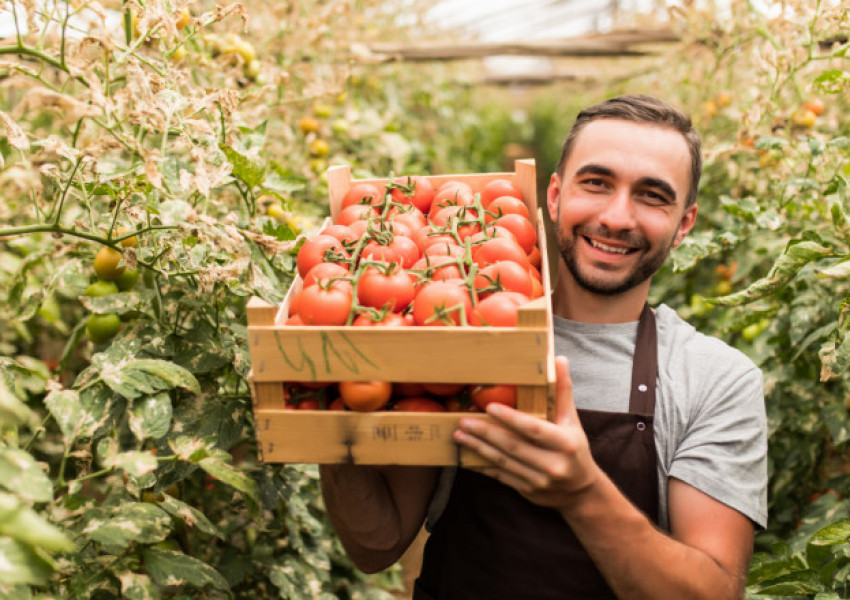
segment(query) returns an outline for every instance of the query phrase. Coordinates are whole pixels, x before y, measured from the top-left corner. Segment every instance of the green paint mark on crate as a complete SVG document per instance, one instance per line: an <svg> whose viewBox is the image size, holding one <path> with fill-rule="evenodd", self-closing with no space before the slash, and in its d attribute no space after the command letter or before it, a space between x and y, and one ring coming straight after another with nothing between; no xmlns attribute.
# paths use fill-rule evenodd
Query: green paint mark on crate
<svg viewBox="0 0 850 600"><path fill-rule="evenodd" d="M316 369L313 361L305 351L300 337L295 337L300 353L300 363L296 365L296 364L289 356L280 339L277 331L274 332L276 342L279 350L286 363L293 369L297 371L303 371L305 367L309 368L310 376L310 380L316 380Z"/></svg>

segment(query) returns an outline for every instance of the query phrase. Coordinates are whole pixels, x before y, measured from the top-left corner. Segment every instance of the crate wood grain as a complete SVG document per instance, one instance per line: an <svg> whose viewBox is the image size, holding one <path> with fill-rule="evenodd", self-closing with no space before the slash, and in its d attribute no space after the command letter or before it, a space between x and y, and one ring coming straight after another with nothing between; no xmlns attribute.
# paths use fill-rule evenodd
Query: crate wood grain
<svg viewBox="0 0 850 600"><path fill-rule="evenodd" d="M554 391L554 355L548 265L542 261L543 296L520 307L517 328L466 327L375 328L284 326L292 296L300 290L301 282L298 276L279 307L257 298L250 299L247 310L253 408L261 457L265 462L436 465L480 466L486 463L481 457L454 444L452 436L460 417L488 419L483 413L429 413L390 411L366 413L335 411L290 410L284 408L284 382L303 381L385 380L395 382L484 383L518 384L518 409L543 418L552 418ZM428 176L435 187L446 180L466 181L476 192L493 179L511 179L521 190L538 233L541 254L546 257L546 242L536 200L536 180L533 160L516 161L516 173ZM328 173L331 215L335 219L342 199L352 184L349 167L332 167ZM356 180L385 186L387 179Z"/></svg>

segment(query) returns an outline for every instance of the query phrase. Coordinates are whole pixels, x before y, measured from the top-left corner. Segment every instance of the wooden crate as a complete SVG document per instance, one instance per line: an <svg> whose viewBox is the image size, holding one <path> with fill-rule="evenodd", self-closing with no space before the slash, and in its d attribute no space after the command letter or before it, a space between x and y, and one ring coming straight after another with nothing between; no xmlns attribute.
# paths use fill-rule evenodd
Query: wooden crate
<svg viewBox="0 0 850 600"><path fill-rule="evenodd" d="M302 287L298 277L279 307L254 297L248 303L248 328L253 406L261 457L265 462L436 465L481 465L483 459L453 443L452 434L462 416L487 419L487 415L472 413L420 413L393 411L367 413L284 409L283 382L292 381L382 380L396 382L495 383L518 384L518 409L542 417L550 417L554 392L554 355L548 264L542 260L543 295L520 308L517 328L470 327L433 327L381 328L284 326L291 297ZM513 180L522 191L538 231L541 256L546 257L546 242L536 200L536 185L534 161L517 160L515 173L429 176L434 184L456 179L470 184L476 193L491 179L503 178ZM332 167L328 173L332 218L337 215L341 201L352 183L348 166ZM362 180L384 186L386 179Z"/></svg>

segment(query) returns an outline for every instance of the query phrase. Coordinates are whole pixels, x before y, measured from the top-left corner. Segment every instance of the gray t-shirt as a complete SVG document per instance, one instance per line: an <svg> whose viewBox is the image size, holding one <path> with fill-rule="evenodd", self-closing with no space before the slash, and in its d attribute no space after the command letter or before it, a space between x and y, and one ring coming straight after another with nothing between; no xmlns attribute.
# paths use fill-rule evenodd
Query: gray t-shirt
<svg viewBox="0 0 850 600"><path fill-rule="evenodd" d="M767 523L767 429L761 372L745 355L717 339L699 333L665 304L655 309L658 340L658 367L654 435L658 459L659 523L664 530L669 529L667 510L667 484L670 477L679 479L740 512L762 527ZM637 322L612 324L593 324L568 321L556 316L554 324L556 354L568 356L576 408L616 412L628 412L632 360L637 333Z"/></svg>
<svg viewBox="0 0 850 600"><path fill-rule="evenodd" d="M668 531L667 497L668 479L674 476L715 499L739 511L763 528L767 521L767 430L761 371L744 355L717 339L700 334L665 304L655 309L658 340L658 367L654 435L658 459L659 525ZM569 359L576 408L627 413L633 356L638 323L594 324L569 321L556 316L554 322L555 352ZM447 501L455 469L445 469L428 516L429 525L435 523Z"/></svg>

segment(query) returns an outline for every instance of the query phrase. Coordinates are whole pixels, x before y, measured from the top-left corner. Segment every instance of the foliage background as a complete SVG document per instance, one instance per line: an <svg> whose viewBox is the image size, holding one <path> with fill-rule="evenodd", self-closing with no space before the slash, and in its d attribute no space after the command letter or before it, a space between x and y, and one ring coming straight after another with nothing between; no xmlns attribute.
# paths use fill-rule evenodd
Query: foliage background
<svg viewBox="0 0 850 600"><path fill-rule="evenodd" d="M781 2L771 17L735 0L727 16L700 2L669 14L683 42L635 66L637 75L616 81L554 86L529 94L519 108L507 93L474 87L475 65L380 64L365 48L370 41L431 37L411 17L412 4L371 1L190 4L191 21L181 23L182 2L62 2L39 4L6 0L1 10L13 12L20 34L0 43L0 366L0 563L0 593L5 597L381 598L400 581L396 569L368 579L350 566L323 515L314 467L258 464L251 420L244 306L252 294L278 303L291 279L297 236L313 229L326 212L324 169L330 164L351 163L355 176L504 170L515 156L536 156L544 187L574 113L588 103L622 92L651 92L688 109L703 135L706 164L700 195L699 227L655 280L653 302L666 301L699 328L742 349L764 369L770 427L770 528L759 535L747 589L751 598L847 598L850 575L850 508L847 503L850 426L846 373L850 352L847 336L850 147L848 41L850 14L836 2ZM101 297L85 297L97 251L105 245L121 251L125 265L141 275L130 289ZM88 341L84 326L90 314L118 314L122 328L104 344ZM797 111L816 95L824 101L824 113L806 121ZM122 246L134 233L137 246Z"/></svg>

